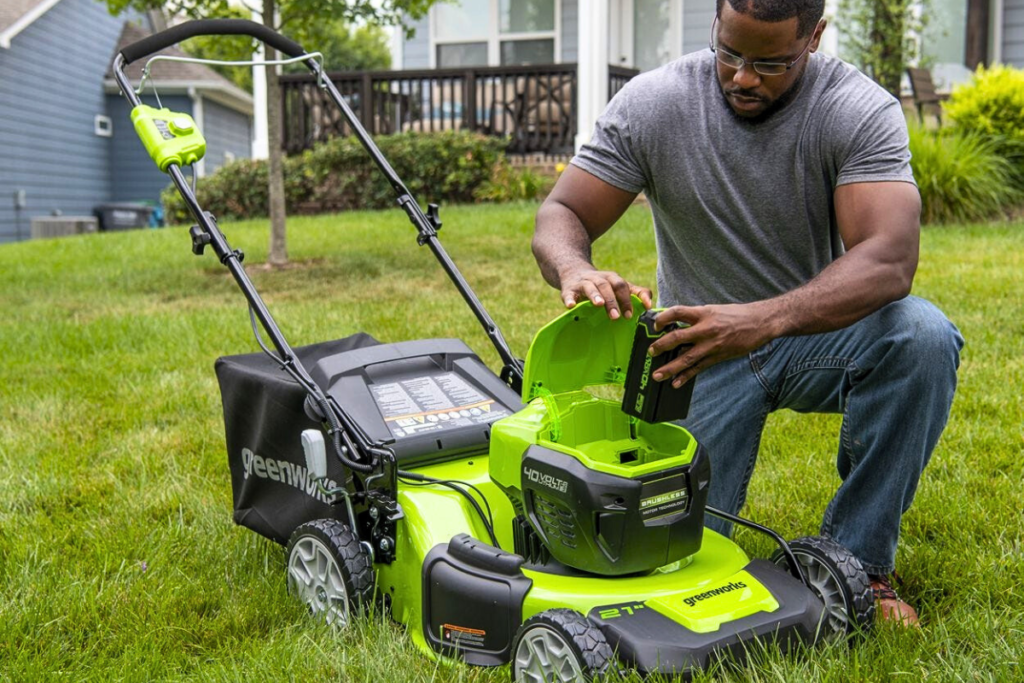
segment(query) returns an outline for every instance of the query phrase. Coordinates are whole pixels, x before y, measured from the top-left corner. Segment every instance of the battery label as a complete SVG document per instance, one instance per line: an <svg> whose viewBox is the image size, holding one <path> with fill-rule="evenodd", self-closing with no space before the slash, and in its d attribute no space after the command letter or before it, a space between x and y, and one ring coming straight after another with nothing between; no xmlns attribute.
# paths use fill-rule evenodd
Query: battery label
<svg viewBox="0 0 1024 683"><path fill-rule="evenodd" d="M509 415L509 410L482 394L455 373L444 373L437 375L412 378L395 382L371 385L371 389L378 407L393 436L399 438L492 422Z"/></svg>
<svg viewBox="0 0 1024 683"><path fill-rule="evenodd" d="M675 475L644 483L641 491L640 508L641 518L645 521L656 519L679 513L685 512L688 506L689 496L689 490L685 473Z"/></svg>

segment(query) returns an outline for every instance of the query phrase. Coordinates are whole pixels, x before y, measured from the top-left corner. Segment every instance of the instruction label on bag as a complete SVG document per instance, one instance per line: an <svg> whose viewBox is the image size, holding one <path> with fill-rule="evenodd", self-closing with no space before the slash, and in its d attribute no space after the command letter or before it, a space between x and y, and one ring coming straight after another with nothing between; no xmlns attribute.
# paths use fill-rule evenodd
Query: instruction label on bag
<svg viewBox="0 0 1024 683"><path fill-rule="evenodd" d="M436 375L411 378L395 382L370 385L376 403L393 436L398 438L492 422L511 414L508 409L482 394L455 373L444 373Z"/></svg>

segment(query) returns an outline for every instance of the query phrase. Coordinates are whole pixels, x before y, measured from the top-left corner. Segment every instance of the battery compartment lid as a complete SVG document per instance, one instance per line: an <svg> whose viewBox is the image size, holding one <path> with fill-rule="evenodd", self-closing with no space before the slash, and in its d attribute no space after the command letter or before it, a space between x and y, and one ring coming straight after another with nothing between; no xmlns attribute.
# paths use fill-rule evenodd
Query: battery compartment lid
<svg viewBox="0 0 1024 683"><path fill-rule="evenodd" d="M642 303L635 295L632 299L634 316L628 319L623 316L613 322L603 306L596 306L588 301L580 303L540 329L533 339L525 361L523 389L524 404L544 393L558 394L581 390L585 387L624 383L639 315L644 308Z"/></svg>

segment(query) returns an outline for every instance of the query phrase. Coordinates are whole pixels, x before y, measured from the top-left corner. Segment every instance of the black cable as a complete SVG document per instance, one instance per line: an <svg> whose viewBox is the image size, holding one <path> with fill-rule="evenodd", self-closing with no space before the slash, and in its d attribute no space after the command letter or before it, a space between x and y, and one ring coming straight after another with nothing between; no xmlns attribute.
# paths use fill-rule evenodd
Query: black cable
<svg viewBox="0 0 1024 683"><path fill-rule="evenodd" d="M434 479L421 474L405 471L399 471L399 478L408 481L404 482L411 485L442 485L456 491L465 497L475 509L487 531L493 546L496 548L500 547L494 531L494 525L489 504L481 492L473 485L463 481ZM481 498L487 508L487 515L473 496L459 485L467 486L473 489Z"/></svg>
<svg viewBox="0 0 1024 683"><path fill-rule="evenodd" d="M487 512L487 518L492 528L494 524L493 515L489 503L486 497L476 486L464 481L458 480L439 480L427 477L418 474L416 475L424 478L424 481L408 481L407 483L415 485L429 485L433 483L452 483L466 486L473 490L480 498L483 502ZM399 476L406 478L411 474L416 474L411 472L404 471L400 471Z"/></svg>
<svg viewBox="0 0 1024 683"><path fill-rule="evenodd" d="M265 353L279 365L283 368L285 367L284 361L278 356L273 353L265 344L259 332L253 307L251 304L248 308L252 329L255 337L259 345Z"/></svg>

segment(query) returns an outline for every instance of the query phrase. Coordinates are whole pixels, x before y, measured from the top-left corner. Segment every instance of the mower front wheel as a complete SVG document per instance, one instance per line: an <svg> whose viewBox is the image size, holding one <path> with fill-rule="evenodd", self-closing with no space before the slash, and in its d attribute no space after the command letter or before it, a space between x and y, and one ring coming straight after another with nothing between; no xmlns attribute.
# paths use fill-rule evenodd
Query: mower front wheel
<svg viewBox="0 0 1024 683"><path fill-rule="evenodd" d="M324 620L330 625L341 628L347 626L352 616L357 614L371 601L374 585L371 558L347 525L332 519L320 519L300 525L293 533L287 547L287 583L289 591L304 603L315 618Z"/></svg>
<svg viewBox="0 0 1024 683"><path fill-rule="evenodd" d="M862 634L869 630L873 621L875 608L869 578L859 559L843 546L830 538L819 536L808 536L791 541L789 545L812 589L824 603L825 607L821 628L825 638ZM773 555L772 560L775 564L788 569L790 563L780 549Z"/></svg>
<svg viewBox="0 0 1024 683"><path fill-rule="evenodd" d="M586 617L570 609L551 609L531 617L520 627L513 646L512 679L515 683L572 683L589 682L607 671L614 660L614 654L601 630Z"/></svg>

